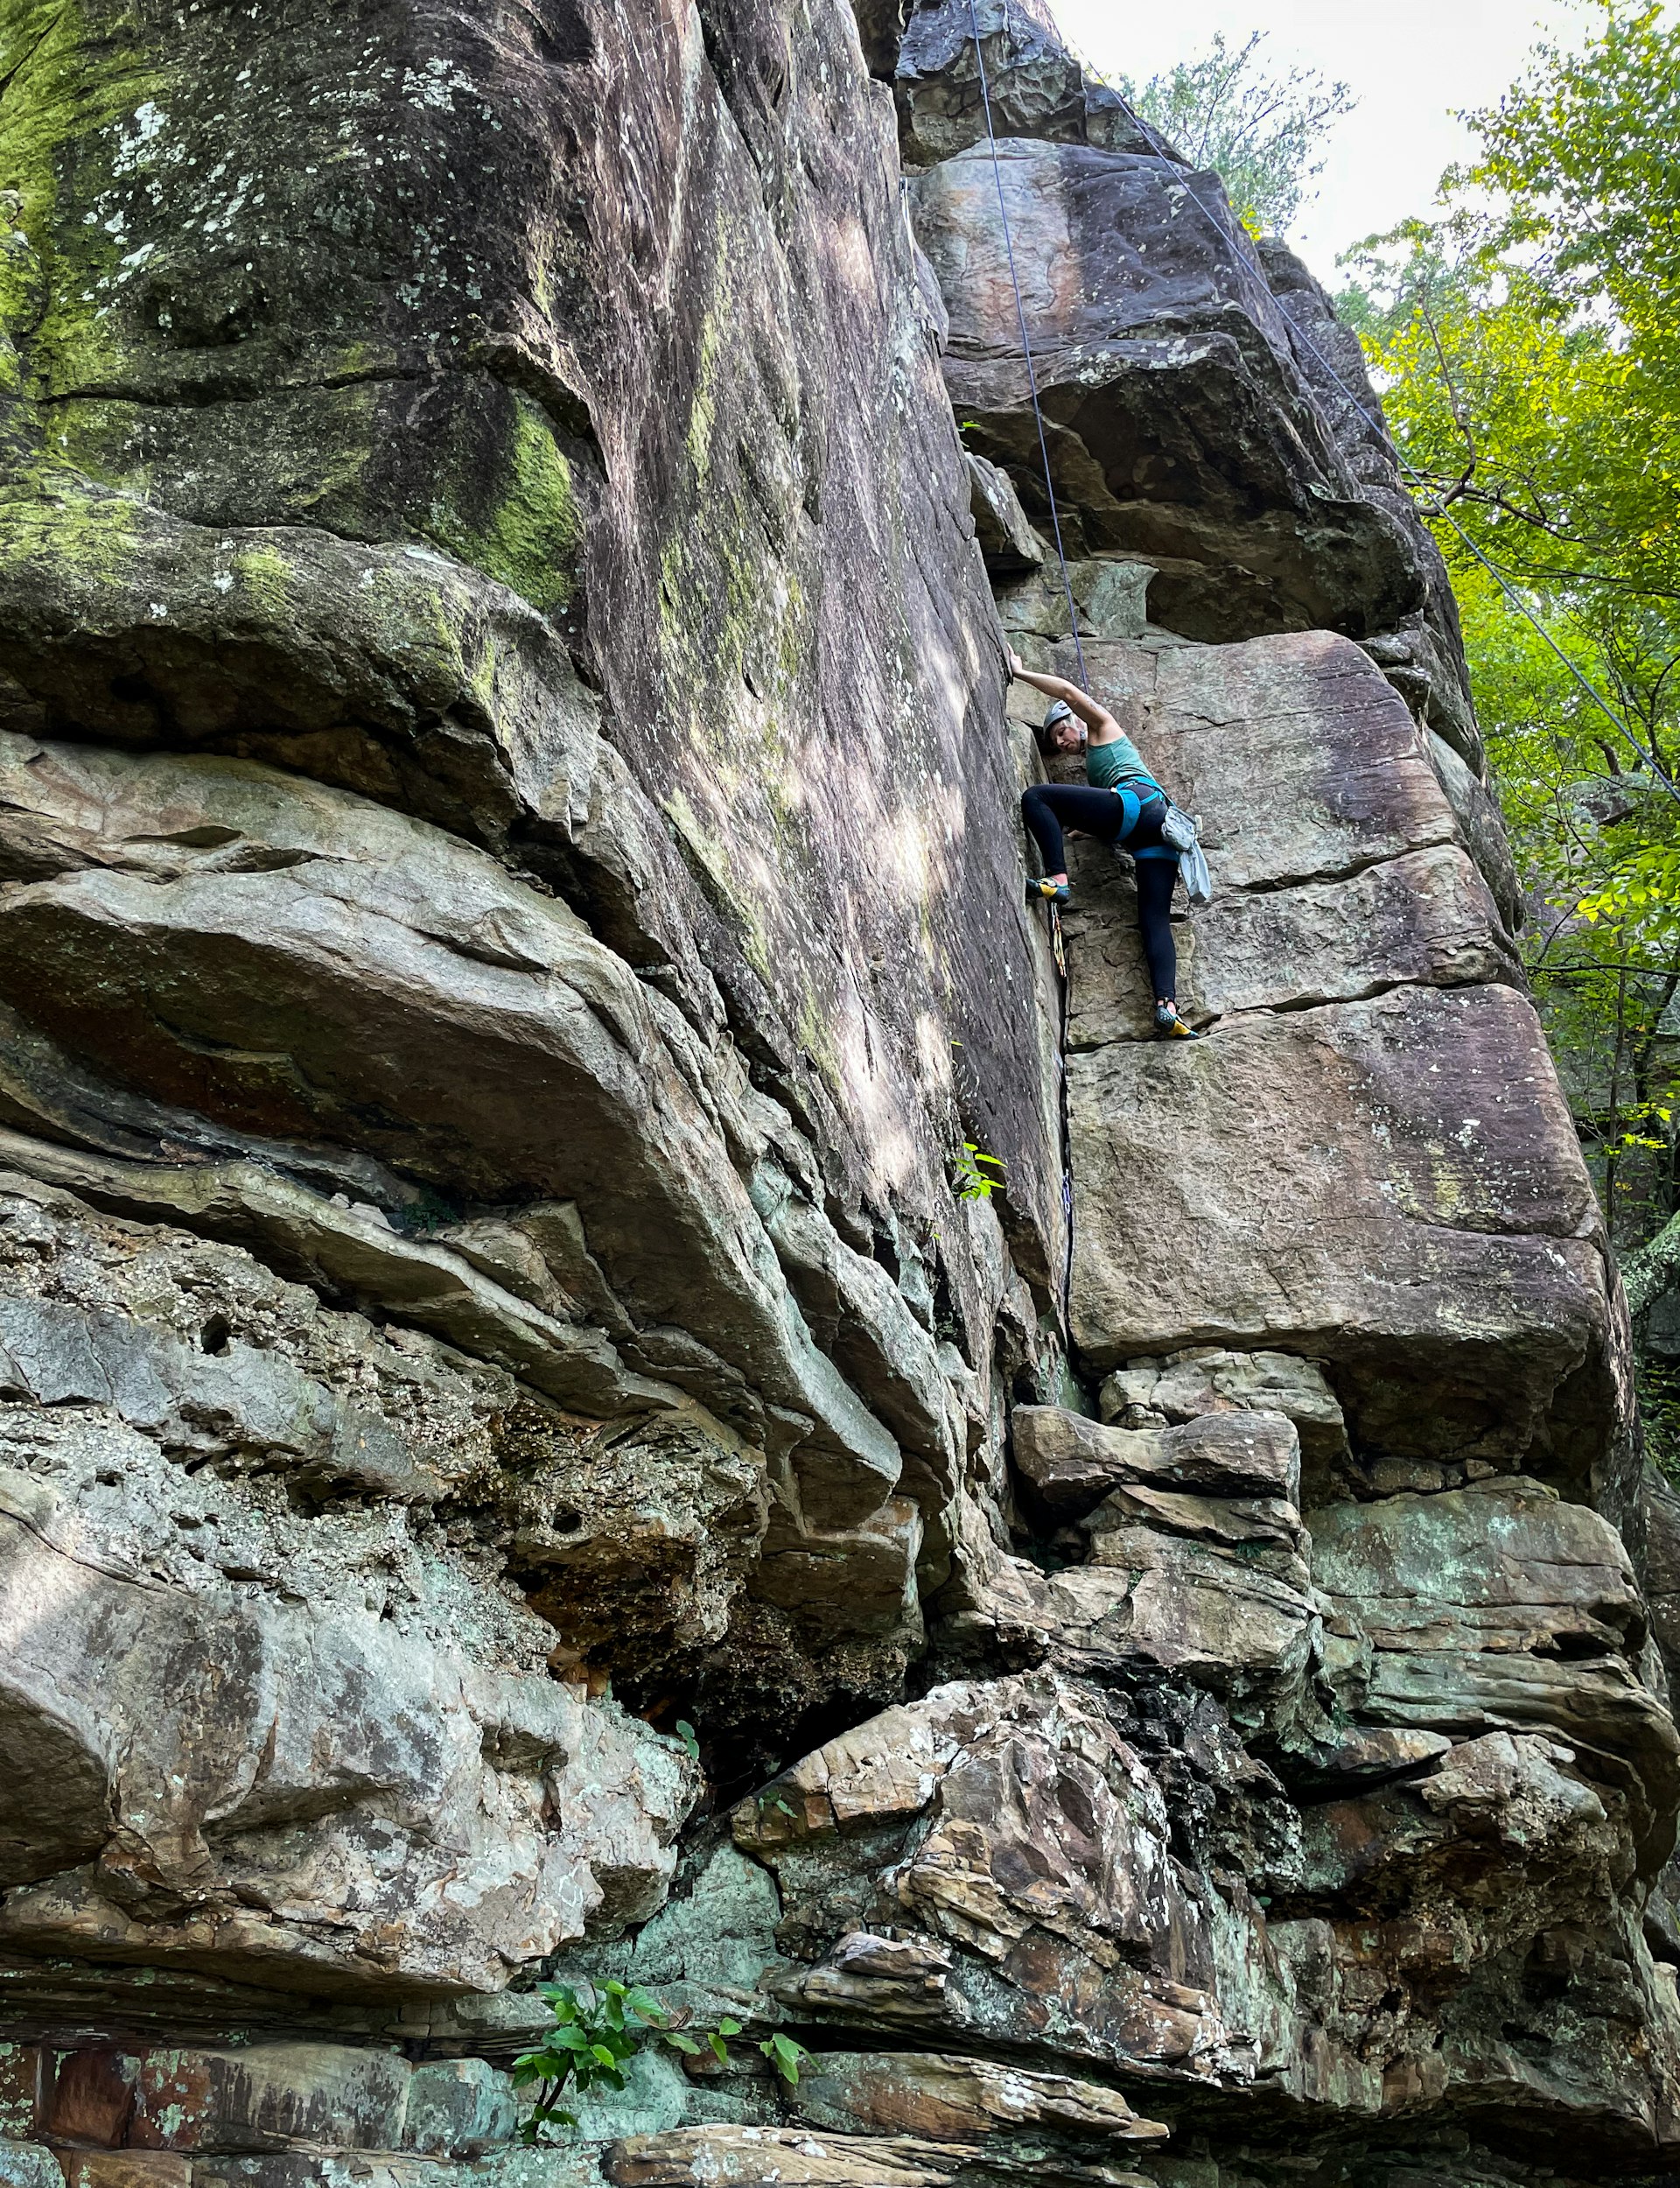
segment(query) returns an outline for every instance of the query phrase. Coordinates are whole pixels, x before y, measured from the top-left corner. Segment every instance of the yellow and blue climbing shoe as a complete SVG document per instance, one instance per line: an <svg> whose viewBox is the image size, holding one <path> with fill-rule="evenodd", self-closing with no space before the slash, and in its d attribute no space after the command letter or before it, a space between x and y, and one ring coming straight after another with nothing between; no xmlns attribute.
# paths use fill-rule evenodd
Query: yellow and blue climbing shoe
<svg viewBox="0 0 1680 2188"><path fill-rule="evenodd" d="M1158 1000L1153 1010L1156 1038L1168 1040L1198 1040L1202 1036L1181 1017L1173 1005Z"/></svg>
<svg viewBox="0 0 1680 2188"><path fill-rule="evenodd" d="M1069 888L1067 883L1058 883L1039 877L1028 877L1026 886L1027 897L1033 901L1043 901L1066 907L1069 901Z"/></svg>

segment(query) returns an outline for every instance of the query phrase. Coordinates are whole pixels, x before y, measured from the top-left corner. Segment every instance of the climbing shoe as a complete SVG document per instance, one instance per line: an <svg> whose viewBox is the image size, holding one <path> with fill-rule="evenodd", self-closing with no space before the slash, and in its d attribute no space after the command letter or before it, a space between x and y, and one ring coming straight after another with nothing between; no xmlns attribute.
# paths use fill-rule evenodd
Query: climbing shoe
<svg viewBox="0 0 1680 2188"><path fill-rule="evenodd" d="M1163 1002L1157 1002L1154 1011L1154 1023L1157 1039L1197 1040L1202 1037L1179 1013L1173 1006Z"/></svg>
<svg viewBox="0 0 1680 2188"><path fill-rule="evenodd" d="M1026 894L1032 901L1045 901L1065 907L1069 902L1069 888L1066 883L1057 883L1038 877L1030 877L1026 882Z"/></svg>

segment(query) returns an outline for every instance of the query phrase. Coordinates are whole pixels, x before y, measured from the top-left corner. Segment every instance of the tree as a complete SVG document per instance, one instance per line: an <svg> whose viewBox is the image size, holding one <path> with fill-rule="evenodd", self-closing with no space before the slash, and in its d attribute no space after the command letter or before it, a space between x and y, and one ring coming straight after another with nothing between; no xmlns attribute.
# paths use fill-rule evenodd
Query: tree
<svg viewBox="0 0 1680 2188"><path fill-rule="evenodd" d="M1354 280L1341 303L1365 340L1400 452L1420 492L1460 594L1475 696L1533 908L1524 950L1585 1146L1594 1163L1614 1241L1633 1258L1646 1304L1680 1276L1675 1257L1638 1254L1676 1209L1680 1080L1680 806L1666 785L1680 779L1680 25L1640 0L1604 0L1579 51L1544 45L1497 108L1465 116L1478 140L1477 158L1444 179L1439 217L1409 222L1348 256ZM1652 1421L1680 1457L1680 1411L1656 1406ZM1482 556L1508 578L1516 600L1490 575Z"/></svg>
<svg viewBox="0 0 1680 2188"><path fill-rule="evenodd" d="M1285 232L1311 193L1307 187L1326 164L1320 149L1328 127L1352 110L1355 103L1346 83L1329 83L1314 71L1296 67L1274 74L1259 58L1266 35L1256 31L1239 47L1229 47L1222 33L1216 33L1208 52L1152 78L1140 91L1126 86L1127 101L1196 165L1218 171L1237 214L1255 235Z"/></svg>

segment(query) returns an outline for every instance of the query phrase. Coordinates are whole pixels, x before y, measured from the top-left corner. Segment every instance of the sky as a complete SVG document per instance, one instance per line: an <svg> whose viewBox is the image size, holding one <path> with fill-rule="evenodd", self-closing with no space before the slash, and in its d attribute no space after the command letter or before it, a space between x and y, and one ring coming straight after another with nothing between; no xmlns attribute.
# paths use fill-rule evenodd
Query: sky
<svg viewBox="0 0 1680 2188"><path fill-rule="evenodd" d="M1053 0L1056 18L1068 36L1103 75L1130 75L1137 83L1204 49L1216 31L1239 42L1257 28L1270 33L1265 52L1275 67L1301 63L1349 86L1360 103L1333 131L1318 200L1304 208L1290 240L1322 280L1333 280L1336 255L1365 235L1390 228L1407 214L1427 214L1441 172L1468 151L1472 140L1451 111L1493 103L1521 71L1524 55L1542 35L1574 44L1585 28L1588 12L1568 0L1405 0L1400 11L1350 0L1178 0L1171 7L1134 5L1131 0Z"/></svg>

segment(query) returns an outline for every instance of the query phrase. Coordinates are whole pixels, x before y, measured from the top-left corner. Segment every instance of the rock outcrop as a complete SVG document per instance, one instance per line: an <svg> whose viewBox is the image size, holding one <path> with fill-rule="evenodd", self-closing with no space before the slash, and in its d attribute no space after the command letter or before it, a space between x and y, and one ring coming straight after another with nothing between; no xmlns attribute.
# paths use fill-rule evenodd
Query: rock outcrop
<svg viewBox="0 0 1680 2188"><path fill-rule="evenodd" d="M1037 0L259 7L19 4L0 40L0 2184L5 2188L1592 2188L1680 2166L1680 1762L1673 1500L1642 1483L1620 1287L1512 938L1521 904L1471 706L1450 585L1408 498L1355 343L1312 278L1092 78ZM1203 827L1216 896L1178 936L1194 1045L1154 1044L1124 861L1079 849L1065 975L1022 894L1017 794L1040 762L1005 687L1005 647L1147 710L1149 755ZM522 2146L511 2065L550 2018L542 1982L637 1984L723 2053L649 2043L551 2147ZM1019 340L1025 319L1043 400L1048 487Z"/></svg>

